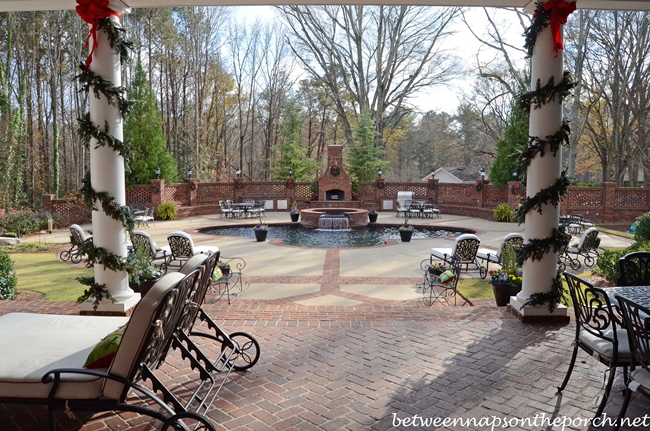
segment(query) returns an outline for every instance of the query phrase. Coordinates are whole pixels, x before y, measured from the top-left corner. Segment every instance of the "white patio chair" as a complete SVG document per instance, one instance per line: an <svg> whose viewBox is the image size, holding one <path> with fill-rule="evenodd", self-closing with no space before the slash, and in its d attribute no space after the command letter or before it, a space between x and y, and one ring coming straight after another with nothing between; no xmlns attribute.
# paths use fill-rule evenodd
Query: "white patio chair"
<svg viewBox="0 0 650 431"><path fill-rule="evenodd" d="M477 258L485 261L485 265L486 273L487 274L489 270L489 263L501 264L501 258L504 248L509 244L517 247L522 245L524 239L522 235L518 233L512 233L505 235L502 239L498 250L493 250L485 248L479 248L477 252Z"/></svg>
<svg viewBox="0 0 650 431"><path fill-rule="evenodd" d="M448 265L452 263L452 257L457 254L461 257L461 265L465 264L465 271L469 270L469 265L473 265L479 272L481 278L486 278L487 270L480 265L476 254L480 245L480 240L475 234L462 234L456 238L453 247L449 248L430 248L430 263L435 259L440 260Z"/></svg>
<svg viewBox="0 0 650 431"><path fill-rule="evenodd" d="M166 273L167 271L167 251L163 249L157 249L156 244L148 233L140 230L134 230L131 239L134 251L136 254L140 248L144 249L149 255L153 265L157 261L163 260L159 264L159 268Z"/></svg>

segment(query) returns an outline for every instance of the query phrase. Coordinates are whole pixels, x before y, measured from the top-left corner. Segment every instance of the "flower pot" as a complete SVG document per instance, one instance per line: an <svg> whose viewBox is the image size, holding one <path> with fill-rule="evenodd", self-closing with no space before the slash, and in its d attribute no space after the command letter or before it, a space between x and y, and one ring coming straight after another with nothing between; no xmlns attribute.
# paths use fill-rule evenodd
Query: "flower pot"
<svg viewBox="0 0 650 431"><path fill-rule="evenodd" d="M291 221L293 222L297 222L299 220L300 214L301 213L290 213Z"/></svg>
<svg viewBox="0 0 650 431"><path fill-rule="evenodd" d="M139 284L133 283L129 283L129 287L135 292L140 293L143 298L151 288L159 279L152 279L150 280L140 280Z"/></svg>
<svg viewBox="0 0 650 431"><path fill-rule="evenodd" d="M435 268L429 268L428 271L429 273L434 275L438 275L438 276L442 274L443 270Z"/></svg>
<svg viewBox="0 0 650 431"><path fill-rule="evenodd" d="M497 306L503 306L508 305L510 301L510 297L518 294L521 290L521 286L509 283L505 283L491 282Z"/></svg>
<svg viewBox="0 0 650 431"><path fill-rule="evenodd" d="M262 242L265 241L267 236L268 230L254 230L255 235L256 239L258 242Z"/></svg>
<svg viewBox="0 0 650 431"><path fill-rule="evenodd" d="M410 242L413 232L412 230L399 230L400 235L402 242Z"/></svg>
<svg viewBox="0 0 650 431"><path fill-rule="evenodd" d="M378 217L378 213L374 213L374 214L369 213L368 215L370 223L374 223L376 222Z"/></svg>

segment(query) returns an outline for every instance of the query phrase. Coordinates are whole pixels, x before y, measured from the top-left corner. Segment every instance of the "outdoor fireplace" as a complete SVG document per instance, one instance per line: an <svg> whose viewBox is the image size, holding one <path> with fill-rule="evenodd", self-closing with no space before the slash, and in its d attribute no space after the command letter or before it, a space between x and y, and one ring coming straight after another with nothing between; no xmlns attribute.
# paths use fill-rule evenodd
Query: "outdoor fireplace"
<svg viewBox="0 0 650 431"><path fill-rule="evenodd" d="M328 148L327 166L318 180L319 188L319 200L324 201L331 201L338 202L351 200L352 194L352 179L348 176L343 167L343 157L342 146L338 145L330 145Z"/></svg>
<svg viewBox="0 0 650 431"><path fill-rule="evenodd" d="M336 200L340 201L345 200L345 193L343 190L333 189L334 190L329 190L325 192L325 200Z"/></svg>

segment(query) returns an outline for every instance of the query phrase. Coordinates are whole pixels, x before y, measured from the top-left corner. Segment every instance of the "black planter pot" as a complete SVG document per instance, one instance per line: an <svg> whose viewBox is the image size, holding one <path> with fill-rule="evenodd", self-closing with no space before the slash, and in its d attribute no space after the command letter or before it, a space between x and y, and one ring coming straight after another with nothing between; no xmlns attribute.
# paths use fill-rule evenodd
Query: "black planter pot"
<svg viewBox="0 0 650 431"><path fill-rule="evenodd" d="M256 239L258 242L262 242L265 241L267 236L268 230L254 230L255 235Z"/></svg>
<svg viewBox="0 0 650 431"><path fill-rule="evenodd" d="M301 213L290 213L291 221L293 222L297 222L299 220L300 214Z"/></svg>
<svg viewBox="0 0 650 431"><path fill-rule="evenodd" d="M491 282L497 306L503 306L508 305L510 301L510 297L518 294L521 290L521 286L508 283L503 283Z"/></svg>
<svg viewBox="0 0 650 431"><path fill-rule="evenodd" d="M142 280L137 284L133 283L129 283L129 287L135 292L140 293L143 298L151 288L159 279L153 279L151 280Z"/></svg>
<svg viewBox="0 0 650 431"><path fill-rule="evenodd" d="M368 215L369 219L369 222L374 223L376 222L378 217L378 213L372 214L369 213Z"/></svg>
<svg viewBox="0 0 650 431"><path fill-rule="evenodd" d="M402 242L410 242L413 232L412 230L399 230L400 235Z"/></svg>
<svg viewBox="0 0 650 431"><path fill-rule="evenodd" d="M430 274L435 275L441 275L443 271L439 269L433 268L429 268L428 270Z"/></svg>

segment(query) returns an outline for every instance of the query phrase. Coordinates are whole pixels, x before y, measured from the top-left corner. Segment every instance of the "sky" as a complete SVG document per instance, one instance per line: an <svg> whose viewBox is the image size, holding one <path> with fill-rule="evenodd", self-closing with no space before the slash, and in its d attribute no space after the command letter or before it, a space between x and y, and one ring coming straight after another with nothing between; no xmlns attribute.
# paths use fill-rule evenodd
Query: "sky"
<svg viewBox="0 0 650 431"><path fill-rule="evenodd" d="M461 101L463 92L469 93L477 72L477 61L484 63L492 60L493 54L481 47L481 43L475 38L462 21L458 20L455 26L457 34L448 40L452 48L460 58L462 63L468 70L467 75L461 79L452 81L446 86L438 86L427 91L423 91L411 100L421 113L431 111L443 111L454 114ZM499 24L499 30L512 45L518 47L523 46L524 41L521 28L513 13L491 8L490 13ZM236 11L236 17L251 22L258 18L264 20L273 19L275 12L272 6L239 6ZM468 22L479 36L484 36L486 29L486 20L483 8L465 8L464 13ZM517 55L518 60L523 64L523 55Z"/></svg>

